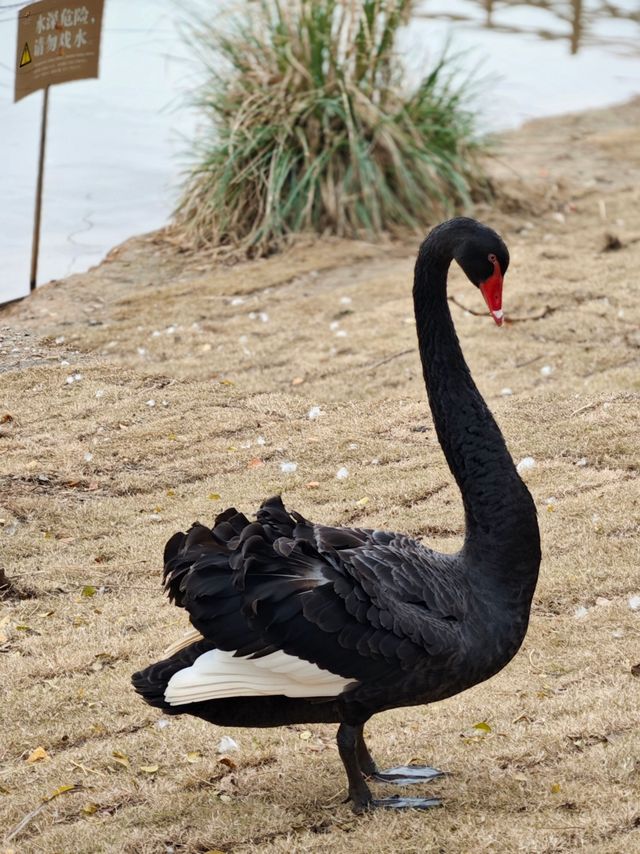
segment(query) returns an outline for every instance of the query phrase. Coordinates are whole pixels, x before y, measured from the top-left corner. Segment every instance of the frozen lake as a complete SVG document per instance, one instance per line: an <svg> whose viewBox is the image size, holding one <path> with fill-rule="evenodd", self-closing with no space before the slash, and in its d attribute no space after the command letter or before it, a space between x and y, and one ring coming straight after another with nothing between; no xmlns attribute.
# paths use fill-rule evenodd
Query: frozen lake
<svg viewBox="0 0 640 854"><path fill-rule="evenodd" d="M132 235L156 229L168 221L176 198L178 185L198 119L186 102L199 77L193 49L181 36L187 3L171 0L106 0L99 79L65 84L51 88L38 283L61 277L98 263L110 248ZM484 29L470 22L417 17L405 33L403 47L413 72L421 70L425 56L438 56L447 37L468 70L481 64L481 74L486 80L478 105L488 129L516 126L527 118L605 105L640 93L640 54L628 47L639 34L638 23L613 18L599 22L594 32L608 44L593 44L589 38L576 56L570 55L568 42L508 31L528 28L566 34L568 25L542 9L523 5L504 10L501 4L494 16L495 29ZM0 0L0 303L27 294L28 286L42 92L38 92L13 105L17 3ZM417 11L426 14L464 15L483 21L482 3L466 0L423 0ZM638 10L638 3L619 0L617 6ZM601 4L584 0L587 8Z"/></svg>

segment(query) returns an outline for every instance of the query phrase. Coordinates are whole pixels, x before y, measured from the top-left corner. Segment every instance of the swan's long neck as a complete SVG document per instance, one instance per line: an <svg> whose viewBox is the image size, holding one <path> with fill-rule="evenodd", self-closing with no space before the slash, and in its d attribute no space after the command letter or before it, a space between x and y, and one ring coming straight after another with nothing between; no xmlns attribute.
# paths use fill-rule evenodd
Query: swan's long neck
<svg viewBox="0 0 640 854"><path fill-rule="evenodd" d="M446 296L447 273L455 249L445 241L427 238L419 254L415 273L414 300L419 346L425 382L436 431L450 469L461 491L466 519L465 557L468 565L473 565L511 585L522 585L526 578L534 587L540 557L538 528L534 503L526 487L518 475L500 430L472 378L462 353L454 328Z"/></svg>

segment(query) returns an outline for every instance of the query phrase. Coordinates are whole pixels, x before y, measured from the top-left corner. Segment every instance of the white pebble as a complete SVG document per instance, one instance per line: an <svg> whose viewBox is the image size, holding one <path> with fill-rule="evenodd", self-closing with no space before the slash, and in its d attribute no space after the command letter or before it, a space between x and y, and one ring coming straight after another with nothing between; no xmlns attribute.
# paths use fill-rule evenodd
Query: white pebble
<svg viewBox="0 0 640 854"><path fill-rule="evenodd" d="M155 722L155 726L159 729L163 729L170 725L170 721L168 719L164 718L160 718Z"/></svg>
<svg viewBox="0 0 640 854"><path fill-rule="evenodd" d="M152 399L146 401L146 405L149 407L155 407L156 403L156 401Z"/></svg>
<svg viewBox="0 0 640 854"><path fill-rule="evenodd" d="M283 473L294 473L297 469L297 464L294 462L284 462L280 464L280 468Z"/></svg>
<svg viewBox="0 0 640 854"><path fill-rule="evenodd" d="M174 335L178 328L176 325L172 324L165 329L165 334L170 335Z"/></svg>
<svg viewBox="0 0 640 854"><path fill-rule="evenodd" d="M161 522L162 520L162 516L157 513L153 513L148 516L148 517L150 521L155 522Z"/></svg>
<svg viewBox="0 0 640 854"><path fill-rule="evenodd" d="M340 325L340 321L332 321L329 325L329 329L334 332L338 330Z"/></svg>
<svg viewBox="0 0 640 854"><path fill-rule="evenodd" d="M60 365L63 366L67 366L70 364L68 360L61 360Z"/></svg>
<svg viewBox="0 0 640 854"><path fill-rule="evenodd" d="M98 389L95 393L95 397L97 398L101 398L105 395L105 391L101 389Z"/></svg>
<svg viewBox="0 0 640 854"><path fill-rule="evenodd" d="M242 297L235 297L230 300L230 305L235 306L242 305L245 301L246 300Z"/></svg>
<svg viewBox="0 0 640 854"><path fill-rule="evenodd" d="M525 457L517 464L516 468L519 474L532 470L536 467L536 461L531 457Z"/></svg>
<svg viewBox="0 0 640 854"><path fill-rule="evenodd" d="M576 461L576 466L583 467L587 465L587 458L583 457Z"/></svg>
<svg viewBox="0 0 640 854"><path fill-rule="evenodd" d="M92 458L93 460L93 455L91 452L87 452L84 456L84 460L87 462L91 462Z"/></svg>
<svg viewBox="0 0 640 854"><path fill-rule="evenodd" d="M616 639L620 639L624 637L625 633L623 629L619 628L617 628L611 632L611 636Z"/></svg>
<svg viewBox="0 0 640 854"><path fill-rule="evenodd" d="M577 619L581 619L585 618L588 614L588 610L585 606L581 606L576 608L574 612L574 617Z"/></svg>
<svg viewBox="0 0 640 854"><path fill-rule="evenodd" d="M322 409L318 406L314 406L310 408L308 414L308 418L311 420L317 419L322 413Z"/></svg>
<svg viewBox="0 0 640 854"><path fill-rule="evenodd" d="M55 338L55 343L59 345L64 343L65 341L65 337L63 336L59 336Z"/></svg>
<svg viewBox="0 0 640 854"><path fill-rule="evenodd" d="M344 305L348 305L352 302L352 298L348 296L344 296L340 298L340 303Z"/></svg>
<svg viewBox="0 0 640 854"><path fill-rule="evenodd" d="M259 312L258 316L261 322L266 323L269 321L269 316L267 312L263 311Z"/></svg>
<svg viewBox="0 0 640 854"><path fill-rule="evenodd" d="M501 389L500 394L503 396L509 396L513 394L513 393L512 389L508 387L505 387Z"/></svg>
<svg viewBox="0 0 640 854"><path fill-rule="evenodd" d="M217 747L217 753L227 753L237 751L239 751L240 748L237 742L232 738L228 736L223 736L220 740Z"/></svg>
<svg viewBox="0 0 640 854"><path fill-rule="evenodd" d="M141 356L145 356L147 351L146 350L146 349L142 347L138 347L137 349L137 353Z"/></svg>
<svg viewBox="0 0 640 854"><path fill-rule="evenodd" d="M349 472L346 466L343 466L337 471L336 476L337 479L342 480L346 479L349 475Z"/></svg>
<svg viewBox="0 0 640 854"><path fill-rule="evenodd" d="M347 331L345 330L340 329L335 332L335 336L337 337L346 338L348 335Z"/></svg>
<svg viewBox="0 0 640 854"><path fill-rule="evenodd" d="M262 446L266 445L266 439L262 436L258 436L256 439L256 444Z"/></svg>
<svg viewBox="0 0 640 854"><path fill-rule="evenodd" d="M159 337L161 336L161 332L158 330L154 330L152 333L152 337Z"/></svg>
<svg viewBox="0 0 640 854"><path fill-rule="evenodd" d="M557 503L557 499L552 496L546 499L545 500L545 504L553 506Z"/></svg>
<svg viewBox="0 0 640 854"><path fill-rule="evenodd" d="M553 366L548 365L544 365L540 370L540 374L544 377L548 377L552 374L554 369Z"/></svg>
<svg viewBox="0 0 640 854"><path fill-rule="evenodd" d="M640 611L640 595L636 595L629 597L628 602L629 608L633 611Z"/></svg>

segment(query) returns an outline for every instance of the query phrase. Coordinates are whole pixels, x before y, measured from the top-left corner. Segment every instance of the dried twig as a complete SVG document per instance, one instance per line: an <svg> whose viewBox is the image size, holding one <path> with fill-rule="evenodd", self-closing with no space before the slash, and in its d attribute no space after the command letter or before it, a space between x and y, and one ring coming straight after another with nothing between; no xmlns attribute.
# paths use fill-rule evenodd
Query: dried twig
<svg viewBox="0 0 640 854"><path fill-rule="evenodd" d="M554 307L546 305L540 314L522 317L510 316L505 315L504 320L505 324L540 320L552 314L558 310L559 306ZM484 317L487 312L473 310L457 300L455 296L448 296L449 301L466 312L474 316Z"/></svg>
<svg viewBox="0 0 640 854"><path fill-rule="evenodd" d="M415 348L410 348L395 353L385 357L373 363L368 364L362 367L362 370L372 370L377 368L395 359L414 352Z"/></svg>
<svg viewBox="0 0 640 854"><path fill-rule="evenodd" d="M44 808L50 801L62 794L73 791L77 791L81 787L78 785L73 785L69 786L63 786L58 789L52 794L44 798L42 802L22 819L9 833L4 840L5 844L9 842L19 835L28 825Z"/></svg>

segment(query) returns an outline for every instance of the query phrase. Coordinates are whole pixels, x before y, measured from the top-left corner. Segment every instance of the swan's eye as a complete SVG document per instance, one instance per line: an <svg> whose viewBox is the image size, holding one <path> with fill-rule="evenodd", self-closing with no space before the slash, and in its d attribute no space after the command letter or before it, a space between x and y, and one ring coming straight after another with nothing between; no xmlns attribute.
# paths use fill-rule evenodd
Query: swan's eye
<svg viewBox="0 0 640 854"><path fill-rule="evenodd" d="M488 255L488 259L492 264L496 264L497 262L497 258L495 254L492 253Z"/></svg>

